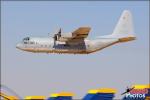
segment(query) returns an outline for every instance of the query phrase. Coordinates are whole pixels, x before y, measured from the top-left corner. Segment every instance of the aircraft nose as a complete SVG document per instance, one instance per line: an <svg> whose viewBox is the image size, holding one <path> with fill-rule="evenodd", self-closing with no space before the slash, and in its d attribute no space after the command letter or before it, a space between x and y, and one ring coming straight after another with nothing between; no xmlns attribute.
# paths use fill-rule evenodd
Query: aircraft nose
<svg viewBox="0 0 150 100"><path fill-rule="evenodd" d="M20 49L21 48L21 44L19 42L16 46L16 48Z"/></svg>

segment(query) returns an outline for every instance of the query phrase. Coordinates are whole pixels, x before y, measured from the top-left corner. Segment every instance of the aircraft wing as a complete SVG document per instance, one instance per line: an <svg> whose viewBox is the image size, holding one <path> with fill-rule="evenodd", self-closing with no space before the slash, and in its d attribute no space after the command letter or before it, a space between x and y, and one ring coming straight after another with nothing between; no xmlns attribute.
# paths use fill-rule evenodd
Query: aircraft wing
<svg viewBox="0 0 150 100"><path fill-rule="evenodd" d="M79 28L73 32L72 33L73 39L75 39L78 38L76 39L82 38L86 38L88 35L91 28L89 27L81 27Z"/></svg>
<svg viewBox="0 0 150 100"><path fill-rule="evenodd" d="M129 92L125 92L120 95L123 95L127 93Z"/></svg>
<svg viewBox="0 0 150 100"><path fill-rule="evenodd" d="M78 29L74 31L67 35L70 35L68 36L64 36L64 35L59 38L58 41L65 42L68 44L74 44L83 43L84 41L84 37L85 39L88 35L91 28L89 27L79 27Z"/></svg>

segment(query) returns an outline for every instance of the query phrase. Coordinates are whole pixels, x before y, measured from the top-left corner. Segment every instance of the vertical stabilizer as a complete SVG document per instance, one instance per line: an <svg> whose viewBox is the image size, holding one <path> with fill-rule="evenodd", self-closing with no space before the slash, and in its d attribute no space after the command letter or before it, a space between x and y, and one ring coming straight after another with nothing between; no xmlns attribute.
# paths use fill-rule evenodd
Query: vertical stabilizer
<svg viewBox="0 0 150 100"><path fill-rule="evenodd" d="M112 34L113 35L119 35L117 36L122 35L133 35L134 33L133 25L132 16L131 12L127 10L124 10L115 28Z"/></svg>
<svg viewBox="0 0 150 100"><path fill-rule="evenodd" d="M124 10L115 28L111 36L116 38L120 38L119 39L120 42L124 42L136 39L136 37L134 33L133 25L132 16L131 12L128 10Z"/></svg>

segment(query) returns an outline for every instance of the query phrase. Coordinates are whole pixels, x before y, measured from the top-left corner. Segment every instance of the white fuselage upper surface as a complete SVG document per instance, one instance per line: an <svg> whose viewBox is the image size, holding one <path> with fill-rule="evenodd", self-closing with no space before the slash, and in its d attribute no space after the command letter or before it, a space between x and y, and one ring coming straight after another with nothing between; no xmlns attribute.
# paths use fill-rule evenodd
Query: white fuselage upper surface
<svg viewBox="0 0 150 100"><path fill-rule="evenodd" d="M86 54L97 51L113 44L118 42L118 39L112 38L113 39L108 38L110 39L105 38L101 39L96 39L92 40L84 39L84 41L80 43L76 44L67 44L66 42L54 41L54 39L50 37L27 37L30 39L25 39L20 43L17 44L17 48L18 48L25 51L36 52L53 53L65 53L82 54Z"/></svg>

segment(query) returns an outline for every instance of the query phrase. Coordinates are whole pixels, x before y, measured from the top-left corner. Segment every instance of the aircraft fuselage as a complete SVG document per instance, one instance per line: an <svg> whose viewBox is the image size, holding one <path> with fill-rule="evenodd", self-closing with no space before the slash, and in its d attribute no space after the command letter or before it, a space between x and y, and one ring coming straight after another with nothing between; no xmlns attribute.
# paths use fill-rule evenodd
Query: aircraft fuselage
<svg viewBox="0 0 150 100"><path fill-rule="evenodd" d="M90 53L95 52L118 42L118 39L96 39L92 40L84 39L84 41L80 43L76 43L68 44L66 42L54 41L54 39L49 37L50 38L45 37L37 38L32 37L34 38L30 38L30 40L26 41L25 40L20 43L18 43L16 47L19 49L26 51L32 52L51 53L64 53L81 54L86 54Z"/></svg>

